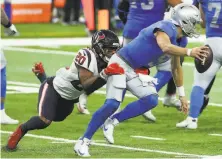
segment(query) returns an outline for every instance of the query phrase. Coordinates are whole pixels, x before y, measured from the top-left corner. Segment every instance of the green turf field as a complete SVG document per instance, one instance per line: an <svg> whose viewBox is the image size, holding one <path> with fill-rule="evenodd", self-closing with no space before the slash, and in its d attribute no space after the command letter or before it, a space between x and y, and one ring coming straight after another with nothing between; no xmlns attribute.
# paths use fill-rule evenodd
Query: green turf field
<svg viewBox="0 0 222 159"><path fill-rule="evenodd" d="M164 108L160 100L158 107L153 110L153 114L157 117L157 123L152 123L148 122L142 117L138 117L125 122L116 127L115 132L115 144L110 146L106 144L101 130L97 132L93 139L98 144L89 146L92 157L99 158L109 157L110 158L148 158L150 157L155 158L159 157L164 158L172 158L191 157L195 158L208 155L222 155L222 136L212 136L208 134L222 134L222 130L221 125L222 121L221 117L222 111L222 107L209 106L199 119L199 129L193 130L176 129L175 124L185 118L185 115L172 108ZM6 109L9 115L20 120L20 123L24 122L29 119L32 115L37 115L36 109L37 99L37 93L33 93L23 94L28 91L33 92L38 92L38 85L29 85L34 83L39 84L38 80L34 76L31 71L32 64L37 61L42 61L45 67L46 71L49 75L54 75L56 70L60 67L70 65L74 55L66 55L44 54L24 52L20 52L7 50L5 54L8 61L7 76L9 82L8 87L8 93L6 103ZM9 152L1 151L1 157L6 158L48 158L52 157L61 158L73 158L77 157L73 151L74 142L82 135L86 128L91 116L83 115L79 114L76 109L64 122L54 123L47 129L39 131L32 131L28 133L32 136L26 136L20 143L17 152ZM222 104L222 98L220 98L222 73L219 70L215 84L211 92L211 105L218 104ZM89 98L88 107L92 115L103 103L106 96L101 94L94 94ZM188 98L191 90L193 78L193 66L184 65L184 73L186 93ZM11 131L15 130L16 126L1 125L1 145L4 146ZM62 46L58 49L52 48L55 50L71 51L75 52L81 47ZM160 138L163 140L152 140L137 138L131 136L143 136L156 138ZM121 107L123 108L126 104L136 99L127 97ZM160 97L163 97L165 88L160 93ZM28 48L43 49L40 47L30 47ZM151 73L155 75L155 67ZM191 44L192 47L200 44ZM192 63L191 59L185 61ZM17 82L24 82L22 84Z"/></svg>

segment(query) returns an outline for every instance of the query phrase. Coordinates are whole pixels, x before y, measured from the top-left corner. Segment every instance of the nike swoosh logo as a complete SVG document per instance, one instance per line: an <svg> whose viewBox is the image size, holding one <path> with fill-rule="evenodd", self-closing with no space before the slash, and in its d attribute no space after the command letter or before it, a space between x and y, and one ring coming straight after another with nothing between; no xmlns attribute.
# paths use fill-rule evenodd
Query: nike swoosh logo
<svg viewBox="0 0 222 159"><path fill-rule="evenodd" d="M78 149L78 153L82 156L86 153L81 153Z"/></svg>
<svg viewBox="0 0 222 159"><path fill-rule="evenodd" d="M104 131L107 131L108 129L107 127L106 129L104 125Z"/></svg>

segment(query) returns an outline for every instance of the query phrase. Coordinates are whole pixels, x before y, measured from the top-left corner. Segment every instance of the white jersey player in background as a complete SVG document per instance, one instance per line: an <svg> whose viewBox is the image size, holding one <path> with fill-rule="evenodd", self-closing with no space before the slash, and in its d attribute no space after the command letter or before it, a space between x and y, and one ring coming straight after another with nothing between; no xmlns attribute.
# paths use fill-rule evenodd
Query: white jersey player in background
<svg viewBox="0 0 222 159"><path fill-rule="evenodd" d="M0 114L1 118L0 123L3 124L18 124L19 121L11 118L5 113L5 108L4 108L6 93L6 84L7 86L6 79L6 63L7 65L6 59L3 52L2 48L0 48L0 50L1 66L1 105ZM4 30L7 34L8 35L14 35L18 32L13 24L12 25L6 14L2 7L1 9L1 25L4 26L5 30Z"/></svg>

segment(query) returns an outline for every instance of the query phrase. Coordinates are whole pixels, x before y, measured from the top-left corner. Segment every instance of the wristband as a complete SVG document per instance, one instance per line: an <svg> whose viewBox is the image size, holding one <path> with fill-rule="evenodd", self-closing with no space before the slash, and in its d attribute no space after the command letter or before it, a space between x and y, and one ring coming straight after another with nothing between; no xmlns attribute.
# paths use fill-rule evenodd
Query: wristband
<svg viewBox="0 0 222 159"><path fill-rule="evenodd" d="M4 25L5 28L8 28L12 25L10 21L9 20L8 24Z"/></svg>
<svg viewBox="0 0 222 159"><path fill-rule="evenodd" d="M181 87L177 87L178 92L179 96L185 96L185 91L183 86L179 86Z"/></svg>
<svg viewBox="0 0 222 159"><path fill-rule="evenodd" d="M192 49L188 49L186 54L188 55L186 56L191 56Z"/></svg>

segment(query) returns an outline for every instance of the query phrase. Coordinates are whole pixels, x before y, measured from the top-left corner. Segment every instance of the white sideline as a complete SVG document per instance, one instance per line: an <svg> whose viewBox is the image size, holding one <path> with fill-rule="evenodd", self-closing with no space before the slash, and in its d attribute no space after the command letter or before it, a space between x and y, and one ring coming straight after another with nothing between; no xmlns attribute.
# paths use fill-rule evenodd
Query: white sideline
<svg viewBox="0 0 222 159"><path fill-rule="evenodd" d="M129 137L136 138L145 139L152 140L163 141L167 139L162 138L151 137L145 136L131 136Z"/></svg>
<svg viewBox="0 0 222 159"><path fill-rule="evenodd" d="M26 86L26 87L30 86L35 88L32 88L36 90L35 93L37 93L39 92L35 89L41 85L39 84L27 83L23 82L9 81L7 81L7 84L22 86ZM222 104L216 103L210 103L207 105L211 106L222 107ZM93 93L98 94L100 94L105 95L106 93L106 91L98 90ZM135 96L129 93L125 93L127 94L124 96L132 98L136 98ZM158 100L163 101L163 98L159 97ZM18 92L21 94L25 94L27 92ZM14 94L14 92L12 93L13 92L8 92L8 94ZM10 86L10 88L13 88L13 86ZM188 101L189 103L191 102L189 101ZM15 87L16 89L16 86Z"/></svg>
<svg viewBox="0 0 222 159"><path fill-rule="evenodd" d="M164 154L173 155L183 156L198 157L208 157L210 156L204 155L191 154L176 152L164 151L160 150L156 150L140 148L131 147L118 145L105 144L99 143L92 143L92 145L100 146L104 147L117 148L122 149L135 151L148 152ZM30 137L49 140L55 141L68 142L72 142L76 143L78 141L74 140L66 139L62 138L58 138L49 136L37 135L31 134L27 134L24 136ZM13 132L0 130L1 133L4 134L10 134Z"/></svg>
<svg viewBox="0 0 222 159"><path fill-rule="evenodd" d="M54 50L38 49L25 48L17 47L4 47L3 50L6 50L20 52L30 53L43 54L50 54L61 55L65 55L72 56L77 54L76 52L62 51ZM188 66L189 66L193 67L194 65L193 63L185 62L184 61L183 65Z"/></svg>
<svg viewBox="0 0 222 159"><path fill-rule="evenodd" d="M222 137L222 134L208 134L211 136L218 136Z"/></svg>
<svg viewBox="0 0 222 159"><path fill-rule="evenodd" d="M81 38L38 38L20 39L3 39L1 40L1 44L4 46L42 46L64 45L68 46L85 45L90 45L91 43L91 37L85 37ZM198 38L188 38L189 43L190 42L203 43L206 39L205 35L202 35ZM118 37L120 38L120 42L122 43L122 41L123 37Z"/></svg>

